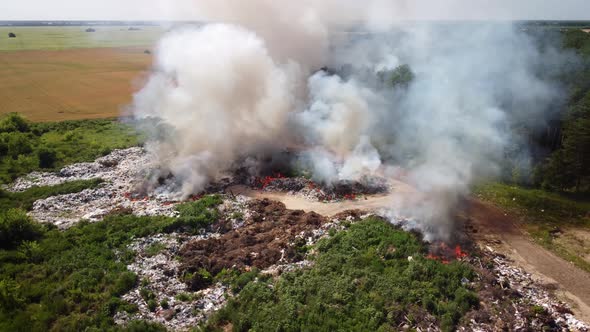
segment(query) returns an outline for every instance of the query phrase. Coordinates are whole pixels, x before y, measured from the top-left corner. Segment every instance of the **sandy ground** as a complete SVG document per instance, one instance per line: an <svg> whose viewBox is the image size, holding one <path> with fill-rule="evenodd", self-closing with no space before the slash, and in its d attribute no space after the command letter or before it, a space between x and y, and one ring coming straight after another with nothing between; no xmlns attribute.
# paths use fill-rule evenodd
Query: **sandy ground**
<svg viewBox="0 0 590 332"><path fill-rule="evenodd" d="M391 206L391 202L397 197L410 195L416 192L411 186L400 181L391 180L393 189L390 193L369 196L356 200L346 200L338 202L327 203L310 201L303 197L282 192L269 192L251 189L242 185L236 185L228 188L226 191L235 194L240 194L254 198L266 198L279 201L284 203L287 209L309 212L313 211L325 216L331 216L349 210L353 210L357 209L367 211L377 211Z"/></svg>
<svg viewBox="0 0 590 332"><path fill-rule="evenodd" d="M533 275L540 282L551 288L555 288L558 296L570 303L577 317L585 321L590 321L590 275L531 241L529 237L519 226L515 220L493 205L476 200L471 200L466 205L463 214L477 231L475 239L486 244L494 244L495 249L506 254L525 270ZM250 189L244 186L231 186L227 191L236 194L240 194L254 198L266 198L283 202L288 209L299 209L307 212L314 211L327 217L348 210L358 209L368 211L378 211L391 206L391 202L401 196L411 195L417 193L412 187L402 182L397 181L393 185L394 189L388 194L368 196L364 199L331 203L311 202L303 197L285 193L267 192Z"/></svg>

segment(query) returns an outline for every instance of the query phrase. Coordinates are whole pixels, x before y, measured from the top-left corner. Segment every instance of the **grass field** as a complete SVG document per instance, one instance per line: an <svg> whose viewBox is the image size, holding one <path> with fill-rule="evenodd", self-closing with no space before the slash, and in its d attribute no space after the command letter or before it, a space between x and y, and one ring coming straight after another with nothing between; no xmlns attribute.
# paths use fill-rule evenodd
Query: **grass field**
<svg viewBox="0 0 590 332"><path fill-rule="evenodd" d="M0 51L45 50L59 50L75 48L122 47L131 46L144 46L148 47L154 44L164 32L164 28L153 26L143 26L138 30L129 31L126 26L102 26L92 27L97 31L93 32L84 32L89 27L83 26L77 26L75 27L0 27ZM7 38L10 32L16 33L17 38Z"/></svg>
<svg viewBox="0 0 590 332"><path fill-rule="evenodd" d="M121 115L121 109L130 103L133 92L137 89L152 61L151 55L143 53L147 49L151 49L163 32L162 28L149 26L130 31L127 27L116 27L100 26L94 27L96 32L85 32L86 26L78 27L0 27L0 114L19 112L31 121L55 121L115 117ZM8 38L9 31L15 33L17 38Z"/></svg>
<svg viewBox="0 0 590 332"><path fill-rule="evenodd" d="M0 114L15 112L21 113L28 119L34 121L54 121L95 118L117 117L121 114L121 108L130 103L133 92L137 90L151 63L152 59L150 55L144 53L145 47L126 47L124 48L111 48L73 49L58 51L47 51L43 50L29 51L0 52Z"/></svg>
<svg viewBox="0 0 590 332"><path fill-rule="evenodd" d="M539 244L582 269L590 272L590 231L590 198L586 195L560 194L534 189L530 189L498 183L489 183L476 188L475 193L479 198L492 202L508 212L518 217L523 223L524 227L535 241Z"/></svg>

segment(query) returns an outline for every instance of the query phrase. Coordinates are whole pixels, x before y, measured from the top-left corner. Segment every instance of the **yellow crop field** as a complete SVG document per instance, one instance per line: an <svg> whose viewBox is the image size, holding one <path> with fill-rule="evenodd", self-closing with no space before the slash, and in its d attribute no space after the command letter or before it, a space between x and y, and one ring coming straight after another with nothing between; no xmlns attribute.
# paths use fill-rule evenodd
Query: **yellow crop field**
<svg viewBox="0 0 590 332"><path fill-rule="evenodd" d="M149 46L154 44L165 31L162 27L154 26L148 26L136 28L140 30L131 30L127 27L115 26L101 26L91 27L96 31L92 32L86 32L87 26L63 27L11 27L0 27L0 51L41 50L59 50L75 48L122 47L131 46ZM13 33L17 36L14 38L9 38L9 33Z"/></svg>
<svg viewBox="0 0 590 332"><path fill-rule="evenodd" d="M121 114L121 109L130 103L132 95L141 83L151 64L151 55L144 53L145 47L124 47L122 48L83 48L54 51L39 50L0 52L0 113L19 112L32 121L54 121L74 119L101 118L117 116Z"/></svg>

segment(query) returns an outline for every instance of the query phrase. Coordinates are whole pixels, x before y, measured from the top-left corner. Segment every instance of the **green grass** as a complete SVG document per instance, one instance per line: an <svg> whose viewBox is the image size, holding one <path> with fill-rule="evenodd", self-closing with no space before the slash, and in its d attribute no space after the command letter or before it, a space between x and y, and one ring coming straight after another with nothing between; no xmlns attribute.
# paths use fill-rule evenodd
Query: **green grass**
<svg viewBox="0 0 590 332"><path fill-rule="evenodd" d="M72 163L93 161L98 157L108 154L114 149L126 148L139 145L143 139L133 127L111 119L66 121L51 123L31 123L14 114L9 114L0 119L0 183L7 183L12 181L17 177L38 170L55 170Z"/></svg>
<svg viewBox="0 0 590 332"><path fill-rule="evenodd" d="M23 192L8 192L0 190L0 210L6 210L12 208L18 208L26 210L30 210L33 204L36 200L43 199L53 196L80 192L86 189L90 189L98 187L103 181L102 179L93 179L89 180L83 180L73 181L54 186L33 187Z"/></svg>
<svg viewBox="0 0 590 332"><path fill-rule="evenodd" d="M535 242L550 250L562 258L573 263L583 270L590 272L590 263L580 256L580 252L558 242L552 232L557 229L567 232L568 228L577 228L588 229L590 225L590 201L588 197L554 193L536 189L530 189L499 183L489 183L476 188L474 193L484 200L489 201L517 216L524 222L524 226Z"/></svg>
<svg viewBox="0 0 590 332"><path fill-rule="evenodd" d="M126 249L126 245L134 238L161 232L171 221L170 217L147 217L119 216L109 218L102 222L94 223L83 222L63 232L55 229L46 230L43 238L36 242L25 242L14 250L0 250L0 287L10 288L10 292L4 292L0 288L0 331L66 331L83 330L91 327L100 330L114 330L112 315L117 311L122 310L133 312L137 309L121 300L120 296L136 285L136 275L127 270L126 265L133 259L134 254Z"/></svg>
<svg viewBox="0 0 590 332"><path fill-rule="evenodd" d="M489 183L476 188L474 193L485 200L490 201L503 208L519 214L525 218L525 221L532 223L544 223L554 225L575 225L586 226L590 225L590 220L588 220L588 214L590 211L590 200L587 198L573 198L562 194L554 193L538 189L528 189L517 186L499 183Z"/></svg>
<svg viewBox="0 0 590 332"><path fill-rule="evenodd" d="M90 33L84 31L89 27L83 26L77 27L0 27L0 51L43 50L59 50L77 48L140 46L151 47L161 37L165 30L161 27L153 26L146 26L137 31L129 31L128 27L112 26L105 26L93 27L97 31ZM13 32L18 36L15 38L8 38L9 32Z"/></svg>
<svg viewBox="0 0 590 332"><path fill-rule="evenodd" d="M172 227L179 229L183 229L190 232L197 232L201 229L204 228L218 220L219 214L216 207L223 202L223 201L219 195L210 195L193 202L188 202L177 205L176 209L179 213L179 217L175 221Z"/></svg>
<svg viewBox="0 0 590 332"><path fill-rule="evenodd" d="M395 228L387 222L376 219L368 219L317 244L318 253L313 268L286 273L276 280L260 274L256 279L249 271L243 279L246 283L238 296L230 299L226 307L217 313L202 330L216 331L231 322L234 331L395 331L408 320L412 323L420 324L427 314L435 317L442 328L447 331L453 330L463 314L478 304L477 295L461 284L462 277L473 278L473 271L466 265L456 262L447 265L423 258L426 248L414 235ZM408 256L415 257L411 262Z"/></svg>

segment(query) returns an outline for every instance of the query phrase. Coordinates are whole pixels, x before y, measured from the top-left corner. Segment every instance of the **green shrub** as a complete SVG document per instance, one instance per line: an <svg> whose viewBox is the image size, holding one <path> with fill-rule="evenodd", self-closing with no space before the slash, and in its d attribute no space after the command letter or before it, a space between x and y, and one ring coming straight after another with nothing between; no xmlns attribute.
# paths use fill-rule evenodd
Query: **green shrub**
<svg viewBox="0 0 590 332"><path fill-rule="evenodd" d="M57 154L55 150L53 149L48 148L44 147L42 147L37 151L37 155L39 160L39 167L42 168L52 168L54 167L56 162L57 162Z"/></svg>
<svg viewBox="0 0 590 332"><path fill-rule="evenodd" d="M206 196L196 201L179 204L176 208L179 213L179 215L175 222L170 226L168 230L171 231L182 229L195 232L213 223L218 220L219 214L216 207L223 202L220 196L216 195L209 195L211 196Z"/></svg>
<svg viewBox="0 0 590 332"><path fill-rule="evenodd" d="M163 243L157 242L150 245L150 246L146 248L145 252L146 256L150 257L154 256L158 254L163 250L165 249L165 245Z"/></svg>
<svg viewBox="0 0 590 332"><path fill-rule="evenodd" d="M0 212L0 249L13 249L19 246L24 241L30 241L39 239L43 233L43 227L27 215L26 212L18 209L10 209L6 211Z"/></svg>
<svg viewBox="0 0 590 332"><path fill-rule="evenodd" d="M132 127L109 119L93 120L68 121L53 123L31 123L27 122L17 115L8 115L0 120L0 182L7 183L20 176L35 170L59 167L76 162L91 161L110 152L115 149L139 145L143 139Z"/></svg>
<svg viewBox="0 0 590 332"><path fill-rule="evenodd" d="M0 280L10 280L3 287L8 290L3 293L12 295L3 299L10 306L0 311L0 331L35 331L68 330L93 331L117 330L112 317L118 311L137 312L137 307L122 301L119 297L135 286L137 276L125 268L135 256L126 247L133 239L159 233L172 222L172 218L164 217L138 217L130 215L108 216L104 221L94 223L82 222L64 231L49 229L35 243L23 242L19 247L9 251L0 250ZM155 300L153 293L147 296L148 300ZM31 260L28 256L39 258Z"/></svg>
<svg viewBox="0 0 590 332"><path fill-rule="evenodd" d="M9 113L3 117L0 121L0 132L29 132L29 125L28 121L23 118L22 116L17 113Z"/></svg>
<svg viewBox="0 0 590 332"><path fill-rule="evenodd" d="M149 301L148 299L147 305L148 309L153 312L157 309L157 303L154 299L150 299Z"/></svg>
<svg viewBox="0 0 590 332"><path fill-rule="evenodd" d="M25 302L21 295L20 288L18 283L11 279L0 279L0 312L6 312L12 310L16 308L20 308Z"/></svg>
<svg viewBox="0 0 590 332"><path fill-rule="evenodd" d="M112 293L119 296L124 294L133 288L137 282L137 275L131 271L127 272L121 273L114 285Z"/></svg>

